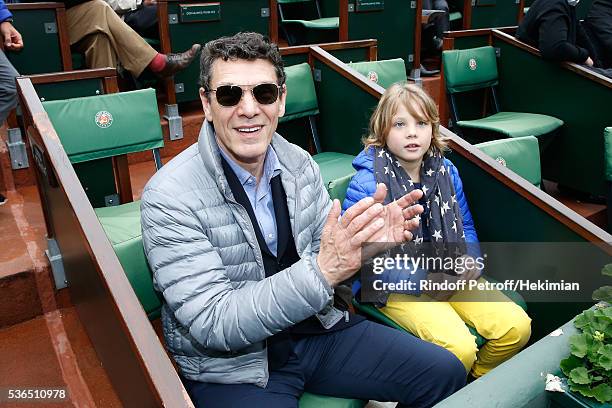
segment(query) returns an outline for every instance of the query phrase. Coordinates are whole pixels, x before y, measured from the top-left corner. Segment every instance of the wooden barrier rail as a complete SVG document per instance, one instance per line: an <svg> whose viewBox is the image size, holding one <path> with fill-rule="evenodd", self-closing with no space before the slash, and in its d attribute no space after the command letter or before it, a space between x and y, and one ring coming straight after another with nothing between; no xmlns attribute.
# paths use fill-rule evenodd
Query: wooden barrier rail
<svg viewBox="0 0 612 408"><path fill-rule="evenodd" d="M33 152L39 188L49 211L44 213L53 226L56 238L61 250L72 301L117 394L125 406L147 406L188 407L192 405L172 364L146 316L91 206L56 133L29 79L19 77L17 84L27 132Z"/></svg>

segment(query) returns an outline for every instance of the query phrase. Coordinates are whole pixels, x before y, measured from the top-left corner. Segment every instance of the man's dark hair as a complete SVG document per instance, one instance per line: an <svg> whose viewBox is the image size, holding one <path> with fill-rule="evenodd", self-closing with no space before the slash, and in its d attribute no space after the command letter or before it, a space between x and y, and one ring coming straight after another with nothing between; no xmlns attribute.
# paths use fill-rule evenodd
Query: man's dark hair
<svg viewBox="0 0 612 408"><path fill-rule="evenodd" d="M200 73L199 84L206 91L210 91L210 82L212 74L212 67L213 63L216 59L231 60L250 60L263 59L268 61L274 66L278 81L278 85L281 86L285 83L285 74L282 59L277 45L269 40L269 38L254 32L241 32L229 37L223 37L207 42L202 51L200 61Z"/></svg>

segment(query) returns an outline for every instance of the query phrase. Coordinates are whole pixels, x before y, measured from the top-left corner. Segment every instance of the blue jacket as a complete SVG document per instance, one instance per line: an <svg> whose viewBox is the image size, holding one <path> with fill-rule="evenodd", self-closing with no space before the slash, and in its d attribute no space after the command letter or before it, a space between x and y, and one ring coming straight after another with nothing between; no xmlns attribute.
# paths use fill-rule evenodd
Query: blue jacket
<svg viewBox="0 0 612 408"><path fill-rule="evenodd" d="M374 161L373 148L366 151L362 151L353 161L353 167L358 171L353 177L348 187L346 197L343 203L343 211L344 211L362 199L373 195L376 188L376 183L374 173ZM457 200L461 211L466 242L478 243L478 240L473 221L463 189L462 183L457 169L450 160L444 158L444 164L449 168L453 183ZM402 279L407 279L417 283L420 280L426 279L427 272L424 270L418 270L412 271L391 269L385 271L384 276L380 277L387 282L396 282ZM478 245L473 245L468 248L468 253L475 257L480 256L480 250ZM360 280L358 280L353 283L352 291L355 296L362 286ZM403 293L419 296L421 291L418 289L413 291L406 291Z"/></svg>
<svg viewBox="0 0 612 408"><path fill-rule="evenodd" d="M6 4L3 2L5 1L0 0L0 22L3 22L9 18L13 17L12 16L12 13L8 10Z"/></svg>
<svg viewBox="0 0 612 408"><path fill-rule="evenodd" d="M362 199L373 195L376 189L376 183L374 173L374 158L372 153L373 149L368 151L362 151L353 161L353 167L358 171L353 177L348 187L346 197L343 203L343 211L344 211ZM462 183L456 167L448 159L444 159L444 164L450 168L450 173L452 178L456 196L461 211L466 242L478 243L478 239L472 218L463 189Z"/></svg>

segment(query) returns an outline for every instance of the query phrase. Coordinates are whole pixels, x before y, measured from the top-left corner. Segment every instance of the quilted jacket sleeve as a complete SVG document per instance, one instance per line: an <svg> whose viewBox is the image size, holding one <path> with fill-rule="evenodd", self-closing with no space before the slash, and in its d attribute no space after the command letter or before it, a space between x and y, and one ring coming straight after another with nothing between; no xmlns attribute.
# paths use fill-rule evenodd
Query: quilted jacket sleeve
<svg viewBox="0 0 612 408"><path fill-rule="evenodd" d="M309 162L313 172L314 172L314 177L318 186L317 189L320 193L312 204L321 210L317 212L317 216L313 224L313 230L311 250L314 255L318 255L320 248L320 242L322 231L332 206L332 201L326 191L319 167L310 157Z"/></svg>
<svg viewBox="0 0 612 408"><path fill-rule="evenodd" d="M369 197L374 195L376 188L376 182L373 173L365 169L361 169L354 175L349 184L344 202L343 201L342 210L345 211L352 206L364 198Z"/></svg>
<svg viewBox="0 0 612 408"><path fill-rule="evenodd" d="M12 17L12 14L8 9L4 1L0 0L0 22L2 22Z"/></svg>
<svg viewBox="0 0 612 408"><path fill-rule="evenodd" d="M457 200L460 207L461 213L463 220L463 226L466 242L478 243L478 239L475 228L474 223L463 188L462 180L459 175L458 169L451 162L447 160L452 178Z"/></svg>
<svg viewBox="0 0 612 408"><path fill-rule="evenodd" d="M223 351L236 351L262 340L317 313L329 303L333 292L316 267L316 254L308 252L293 266L265 279L235 288L228 277L217 248L213 247L205 230L192 210L177 197L170 197L154 189L145 189L142 199L141 212L145 252L153 273L155 286L163 295L168 306L182 326L188 329L191 336L199 343L209 349Z"/></svg>

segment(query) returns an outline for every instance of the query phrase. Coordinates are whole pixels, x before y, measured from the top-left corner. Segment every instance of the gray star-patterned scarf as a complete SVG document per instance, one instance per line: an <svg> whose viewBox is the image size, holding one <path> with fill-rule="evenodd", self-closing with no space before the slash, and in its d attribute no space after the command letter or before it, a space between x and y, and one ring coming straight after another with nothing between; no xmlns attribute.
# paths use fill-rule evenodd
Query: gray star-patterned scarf
<svg viewBox="0 0 612 408"><path fill-rule="evenodd" d="M414 258L423 256L432 257L455 258L466 253L464 233L460 208L456 198L453 182L448 166L445 166L442 154L438 151L426 153L420 172L421 189L424 193L424 200L427 208L422 216L417 216L419 220L419 227L413 232L414 238L411 243L398 246L386 252L384 256L391 257L406 254ZM376 182L386 184L389 192L383 203L387 204L399 198L415 189L415 184L394 155L382 147L375 148L374 169ZM378 292L374 295L378 306L384 306L387 302L390 291L385 292ZM387 278L391 281L406 278L395 273ZM424 231L429 233L430 245L424 245ZM442 272L442 270L427 269L427 273Z"/></svg>
<svg viewBox="0 0 612 408"><path fill-rule="evenodd" d="M429 230L432 244L439 243L465 243L465 236L463 231L461 211L456 199L454 187L448 166L445 166L442 154L438 151L426 153L420 172L421 186L428 209L428 217L417 217L420 221L418 229L413 231L415 244L423 243L423 224ZM376 182L386 184L388 191L385 204L400 198L415 189L414 183L394 155L382 147L375 148L374 169Z"/></svg>

